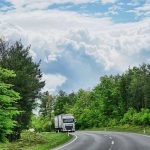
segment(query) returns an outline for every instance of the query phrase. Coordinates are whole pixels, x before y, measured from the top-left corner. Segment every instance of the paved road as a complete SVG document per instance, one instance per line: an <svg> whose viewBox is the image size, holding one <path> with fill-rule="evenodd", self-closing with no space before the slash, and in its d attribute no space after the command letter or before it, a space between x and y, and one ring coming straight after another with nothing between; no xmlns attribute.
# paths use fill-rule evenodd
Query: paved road
<svg viewBox="0 0 150 150"><path fill-rule="evenodd" d="M80 131L82 132L78 132L72 133L75 135L75 139L69 143L66 144L60 147L55 149L56 150L150 150L150 136L142 135L131 133L127 133L109 132L91 131Z"/></svg>

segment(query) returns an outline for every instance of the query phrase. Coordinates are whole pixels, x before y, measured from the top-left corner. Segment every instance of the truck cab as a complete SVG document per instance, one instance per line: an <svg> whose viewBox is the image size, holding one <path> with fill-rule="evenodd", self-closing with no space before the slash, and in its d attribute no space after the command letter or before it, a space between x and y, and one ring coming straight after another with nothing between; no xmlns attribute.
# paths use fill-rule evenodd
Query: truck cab
<svg viewBox="0 0 150 150"><path fill-rule="evenodd" d="M62 114L54 117L56 118L53 120L55 120L54 124L55 122L55 130L59 132L59 131L66 132L75 132L75 120L73 115L71 114Z"/></svg>

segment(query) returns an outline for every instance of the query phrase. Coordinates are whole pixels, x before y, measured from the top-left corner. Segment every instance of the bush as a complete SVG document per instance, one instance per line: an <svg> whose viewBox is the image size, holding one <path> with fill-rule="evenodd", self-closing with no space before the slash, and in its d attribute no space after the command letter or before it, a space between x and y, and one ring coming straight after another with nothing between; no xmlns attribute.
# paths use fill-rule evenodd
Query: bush
<svg viewBox="0 0 150 150"><path fill-rule="evenodd" d="M137 125L141 125L145 126L146 125L150 125L150 110L148 109L141 109L140 113L139 111L138 113L135 109L131 108L127 111L129 112L126 112L120 122L123 124Z"/></svg>
<svg viewBox="0 0 150 150"><path fill-rule="evenodd" d="M37 116L33 115L32 118L31 124L31 128L34 128L36 132L48 132L54 130L54 124L50 119L49 121L49 117L45 116L46 117L41 116Z"/></svg>

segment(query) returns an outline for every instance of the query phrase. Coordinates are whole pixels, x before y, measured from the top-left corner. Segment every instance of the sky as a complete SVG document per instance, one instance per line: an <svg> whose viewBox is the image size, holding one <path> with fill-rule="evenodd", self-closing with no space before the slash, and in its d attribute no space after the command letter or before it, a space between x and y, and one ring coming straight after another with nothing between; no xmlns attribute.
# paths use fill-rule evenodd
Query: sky
<svg viewBox="0 0 150 150"><path fill-rule="evenodd" d="M104 75L116 74L121 73L128 69L128 67L137 66L143 63L150 63L150 0L0 0L0 37L7 41L14 42L21 39L22 43L26 46L31 45L30 54L33 58L33 61L37 62L41 59L41 64L40 68L43 74L43 80L47 81L43 91L48 91L51 93L57 93L60 89L69 92L76 91L81 88L86 89L92 89L95 85L99 83L100 77Z"/></svg>

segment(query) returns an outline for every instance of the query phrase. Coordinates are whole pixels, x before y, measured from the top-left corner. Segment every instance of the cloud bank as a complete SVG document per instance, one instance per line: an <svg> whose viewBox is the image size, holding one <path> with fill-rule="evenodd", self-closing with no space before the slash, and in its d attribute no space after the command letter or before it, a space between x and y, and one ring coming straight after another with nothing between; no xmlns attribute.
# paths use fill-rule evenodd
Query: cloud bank
<svg viewBox="0 0 150 150"><path fill-rule="evenodd" d="M49 10L50 9L42 10L40 9L46 8L55 1L48 0L44 1L38 0L39 6L36 6L38 1L31 0L30 3L24 0L16 1L18 0L9 0L13 5L9 7L13 7L17 9L0 13L0 36L12 41L21 40L26 45L32 44L30 53L33 57L34 61L42 60L41 69L44 74L43 79L46 80L46 86L44 90L55 91L61 88L69 91L76 90L80 88L89 88L95 85L98 81L100 76L104 74L108 74L122 72L130 66L137 65L143 62L149 62L150 56L150 19L146 17L134 22L120 23L115 23L112 18L103 16L99 17L94 17L85 13L83 14L73 11ZM59 1L59 0L54 3L62 3L70 2L78 4L79 3L95 2L86 0L74 1ZM102 3L114 3L117 1L103 0ZM136 8L140 11L148 10L145 8ZM32 7L37 9L33 12ZM25 11L22 7L26 7Z"/></svg>

